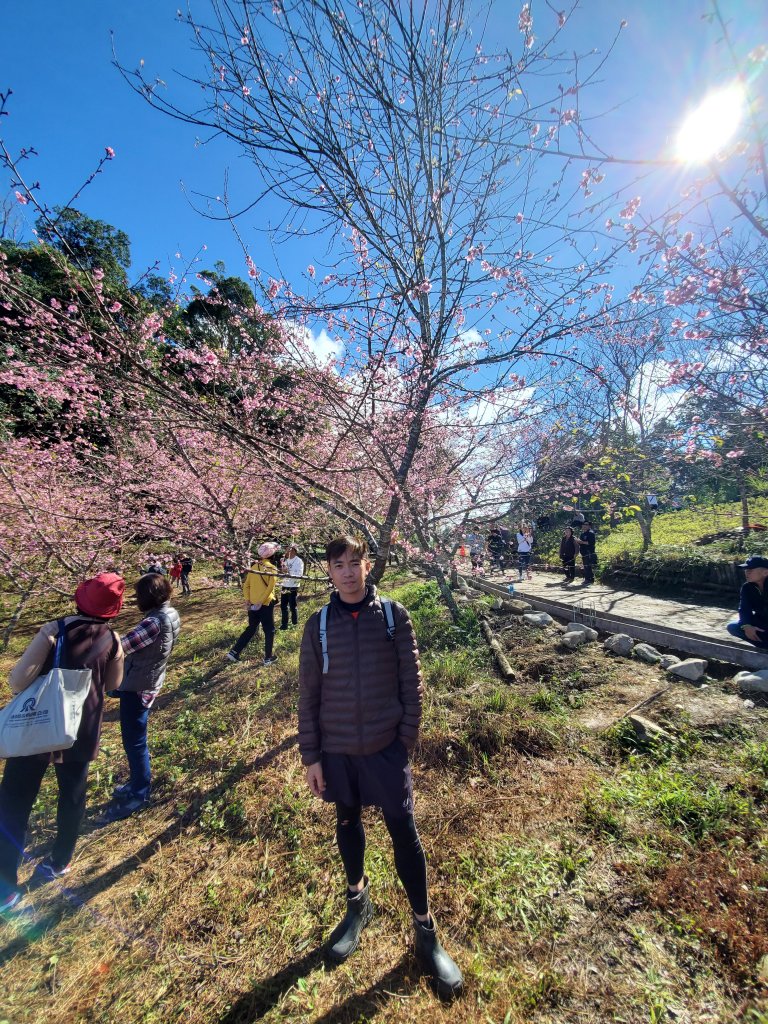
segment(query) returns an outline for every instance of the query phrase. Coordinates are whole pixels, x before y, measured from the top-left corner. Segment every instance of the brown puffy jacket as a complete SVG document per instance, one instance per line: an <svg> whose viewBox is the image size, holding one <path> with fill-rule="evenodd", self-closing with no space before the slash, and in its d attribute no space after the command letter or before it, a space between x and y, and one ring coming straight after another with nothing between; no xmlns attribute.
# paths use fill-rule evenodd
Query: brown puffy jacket
<svg viewBox="0 0 768 1024"><path fill-rule="evenodd" d="M365 601L356 618L343 608L336 593L332 594L327 620L328 674L322 675L323 660L319 634L319 612L314 613L307 622L303 635L300 658L299 743L303 765L308 766L320 760L321 752L366 755L381 751L398 737L410 751L417 741L422 708L422 680L417 643L408 613L399 603L392 602L395 630L394 640L388 639L386 619L374 586L368 586Z"/></svg>

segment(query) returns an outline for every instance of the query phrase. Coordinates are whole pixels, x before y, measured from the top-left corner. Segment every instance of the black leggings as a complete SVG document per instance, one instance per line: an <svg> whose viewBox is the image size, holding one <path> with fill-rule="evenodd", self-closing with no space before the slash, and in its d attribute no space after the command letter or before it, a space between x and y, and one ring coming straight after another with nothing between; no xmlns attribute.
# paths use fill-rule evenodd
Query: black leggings
<svg viewBox="0 0 768 1024"><path fill-rule="evenodd" d="M248 609L248 625L232 648L232 652L238 656L258 631L259 624L263 628L265 640L265 659L272 656L275 631L274 620L274 603L263 605L258 610Z"/></svg>
<svg viewBox="0 0 768 1024"><path fill-rule="evenodd" d="M17 872L24 850L28 820L48 765L46 761L34 756L8 758L0 787L0 881L10 886L17 885ZM75 848L85 809L89 762L68 762L55 765L58 786L57 827L56 837L51 853L51 860L55 866L62 867L69 863Z"/></svg>
<svg viewBox="0 0 768 1024"><path fill-rule="evenodd" d="M384 816L384 820L392 840L396 870L405 890L414 914L422 916L428 913L426 860L416 827L413 814L396 817ZM336 803L337 823L336 838L349 886L355 886L364 876L365 833L361 817L361 806L350 807Z"/></svg>

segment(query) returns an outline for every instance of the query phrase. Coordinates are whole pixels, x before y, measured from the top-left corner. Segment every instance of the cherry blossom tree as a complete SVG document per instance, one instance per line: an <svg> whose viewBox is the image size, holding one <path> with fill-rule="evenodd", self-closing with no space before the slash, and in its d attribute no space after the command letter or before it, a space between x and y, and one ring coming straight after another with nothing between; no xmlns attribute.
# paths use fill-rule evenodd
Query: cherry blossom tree
<svg viewBox="0 0 768 1024"><path fill-rule="evenodd" d="M436 421L461 423L478 402L494 402L499 393L525 394L531 366L546 356L561 373L565 342L602 321L611 297L603 276L626 241L604 245L603 213L616 197L599 198L599 163L570 177L570 164L562 160L553 180L545 160L547 148L580 136L578 105L603 57L566 58L565 15L548 14L535 35L530 4L523 5L512 50L487 51L481 28L488 13L462 0L443 0L418 7L395 2L294 0L288 3L211 1L208 22L186 20L206 69L185 79L199 87L198 101L157 85L147 67L122 70L135 89L159 110L229 139L250 159L254 172L253 203L265 194L284 203L286 214L276 239L313 239L318 252L333 239L326 265L314 258L301 285L261 272L245 246L249 275L281 321L300 333L322 325L343 337L344 353L332 375L319 376L294 350L293 356L324 388L322 406L332 432L357 447L388 489L387 509L372 523L367 510L328 483L330 464L294 466L286 474L355 520L374 540L378 553L374 576L381 575L399 518L407 514L411 529L429 551L428 530L416 520L419 455L429 446L428 429ZM399 444L392 446L390 424L377 422L387 381L394 369L400 382L395 404ZM235 217L234 198L223 196L223 212Z"/></svg>

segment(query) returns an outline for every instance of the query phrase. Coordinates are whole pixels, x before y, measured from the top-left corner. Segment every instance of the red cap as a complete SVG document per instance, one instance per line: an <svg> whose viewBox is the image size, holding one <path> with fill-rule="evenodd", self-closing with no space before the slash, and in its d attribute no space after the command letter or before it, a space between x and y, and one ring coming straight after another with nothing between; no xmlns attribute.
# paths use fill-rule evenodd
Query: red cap
<svg viewBox="0 0 768 1024"><path fill-rule="evenodd" d="M90 616L107 619L116 617L122 608L125 585L124 579L117 574L107 572L98 575L79 584L75 592L74 599L79 610L83 613Z"/></svg>

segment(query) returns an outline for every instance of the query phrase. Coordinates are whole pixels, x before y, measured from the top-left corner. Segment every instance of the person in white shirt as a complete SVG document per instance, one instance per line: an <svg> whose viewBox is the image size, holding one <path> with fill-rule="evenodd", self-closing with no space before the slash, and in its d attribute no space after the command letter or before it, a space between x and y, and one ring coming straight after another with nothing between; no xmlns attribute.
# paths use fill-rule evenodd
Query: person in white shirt
<svg viewBox="0 0 768 1024"><path fill-rule="evenodd" d="M297 601L299 582L304 573L304 562L299 556L296 546L292 546L288 549L287 556L283 561L281 568L283 573L288 575L282 579L281 604L281 630L287 630L289 626L288 616L290 608L291 616L291 621L294 626L298 624Z"/></svg>
<svg viewBox="0 0 768 1024"><path fill-rule="evenodd" d="M529 527L522 524L516 536L518 557L518 581L522 581L524 572L529 580L531 579L530 562L533 543L533 536Z"/></svg>

